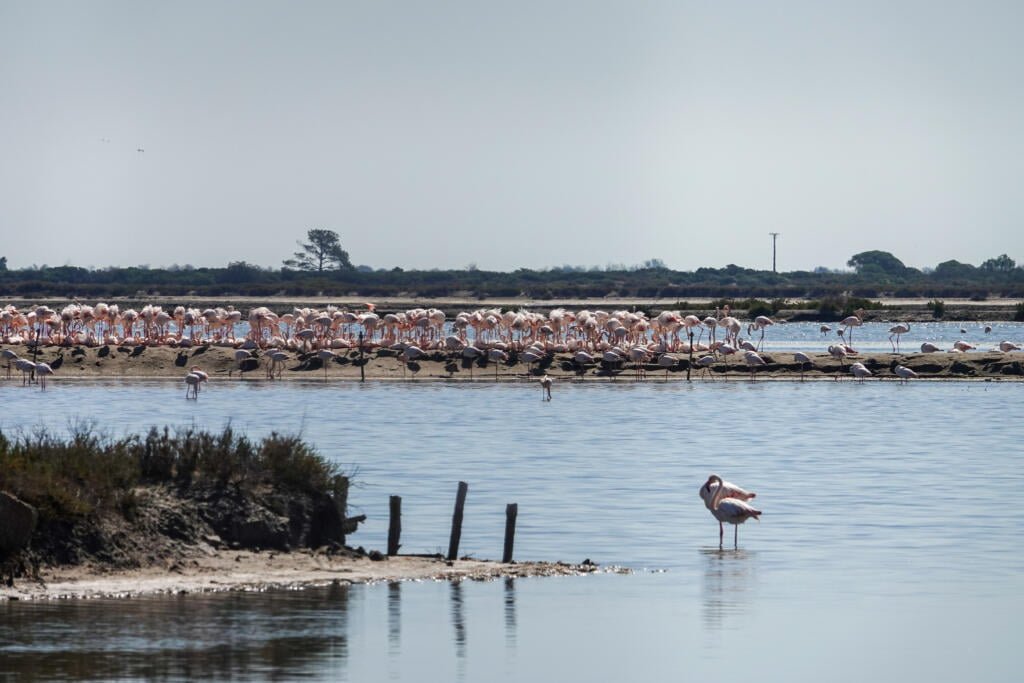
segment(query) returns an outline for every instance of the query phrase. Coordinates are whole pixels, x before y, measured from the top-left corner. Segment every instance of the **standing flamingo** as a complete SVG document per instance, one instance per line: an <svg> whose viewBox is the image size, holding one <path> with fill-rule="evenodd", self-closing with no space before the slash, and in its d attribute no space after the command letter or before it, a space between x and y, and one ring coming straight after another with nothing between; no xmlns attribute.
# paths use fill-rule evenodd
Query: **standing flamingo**
<svg viewBox="0 0 1024 683"><path fill-rule="evenodd" d="M911 369L899 364L895 361L893 361L893 371L900 379L901 383L907 383L909 380L918 376L916 372Z"/></svg>
<svg viewBox="0 0 1024 683"><path fill-rule="evenodd" d="M862 382L865 377L869 377L873 374L862 362L856 362L850 365L850 372Z"/></svg>
<svg viewBox="0 0 1024 683"><path fill-rule="evenodd" d="M186 399L193 398L197 400L198 396L199 386L201 379L199 375L191 372L185 376L184 380L186 384Z"/></svg>
<svg viewBox="0 0 1024 683"><path fill-rule="evenodd" d="M839 331L841 335L849 329L849 337L844 337L852 347L852 329L850 328L861 326L863 323L860 317L856 315L852 315L843 319L840 324L844 328Z"/></svg>
<svg viewBox="0 0 1024 683"><path fill-rule="evenodd" d="M748 335L750 335L753 330L760 330L761 335L754 351L763 351L763 346L765 331L767 327L773 325L774 323L768 316L760 315L755 318L754 322L748 325Z"/></svg>
<svg viewBox="0 0 1024 683"><path fill-rule="evenodd" d="M328 349L322 349L317 352L317 356L321 361L324 372L324 378L326 382L327 377L328 363L336 358L336 354L332 351Z"/></svg>
<svg viewBox="0 0 1024 683"><path fill-rule="evenodd" d="M767 363L760 355L753 351L749 350L745 352L744 357L745 361L750 369L751 377L751 381L755 381L755 369L759 366L763 366Z"/></svg>
<svg viewBox="0 0 1024 683"><path fill-rule="evenodd" d="M804 373L806 366L812 363L811 358L806 354L802 352L796 352L792 355L794 356L794 361L800 363L800 377L802 382L804 379Z"/></svg>
<svg viewBox="0 0 1024 683"><path fill-rule="evenodd" d="M46 382L46 377L55 373L49 364L42 362L39 363L36 363L34 367L36 376L40 378L40 388L45 390Z"/></svg>
<svg viewBox="0 0 1024 683"><path fill-rule="evenodd" d="M7 361L6 368L6 373L7 379L10 379L12 374L12 363L18 360L19 356L15 352L10 349L3 349L0 353L0 357Z"/></svg>
<svg viewBox="0 0 1024 683"><path fill-rule="evenodd" d="M699 492L707 508L718 521L720 528L720 549L723 545L724 533L723 523L729 523L734 525L734 547L738 547L738 525L743 523L751 517L758 519L762 512L752 507L746 501L757 495L724 481L716 474L711 474Z"/></svg>
<svg viewBox="0 0 1024 683"><path fill-rule="evenodd" d="M838 380L839 372L842 372L845 368L843 361L847 355L847 353L845 345L829 345L828 350L829 354L840 361L840 371L837 372L835 379Z"/></svg>
<svg viewBox="0 0 1024 683"><path fill-rule="evenodd" d="M910 331L910 323L898 323L889 329L890 335L890 342L893 346L894 352L899 353L899 344L900 336ZM893 339L895 335L895 343L893 344Z"/></svg>
<svg viewBox="0 0 1024 683"><path fill-rule="evenodd" d="M551 392L552 380L549 376L545 374L540 380L540 385L542 389L542 400L550 401L552 397L551 396Z"/></svg>

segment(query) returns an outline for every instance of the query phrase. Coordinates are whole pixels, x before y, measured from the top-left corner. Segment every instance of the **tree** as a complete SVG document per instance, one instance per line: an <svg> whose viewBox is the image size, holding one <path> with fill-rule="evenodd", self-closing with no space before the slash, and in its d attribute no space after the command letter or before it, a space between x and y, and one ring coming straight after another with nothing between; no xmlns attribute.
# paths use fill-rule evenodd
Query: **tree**
<svg viewBox="0 0 1024 683"><path fill-rule="evenodd" d="M858 253L851 257L847 265L856 269L858 273L883 273L889 275L897 276L905 274L907 268L903 262L889 252L875 250Z"/></svg>
<svg viewBox="0 0 1024 683"><path fill-rule="evenodd" d="M306 271L313 271L321 273L325 270L353 270L348 253L341 247L338 234L334 231L323 229L312 229L307 232L308 243L297 242L302 250L294 253L294 258L284 260L283 264L288 267Z"/></svg>
<svg viewBox="0 0 1024 683"><path fill-rule="evenodd" d="M955 260L950 260L941 263L936 266L933 276L937 279L941 280L950 281L955 279L964 280L969 280L974 277L976 269L972 264L965 264Z"/></svg>
<svg viewBox="0 0 1024 683"><path fill-rule="evenodd" d="M1003 254L998 257L986 260L980 267L983 271L991 272L1006 273L1012 271L1016 266L1015 261L1006 254Z"/></svg>

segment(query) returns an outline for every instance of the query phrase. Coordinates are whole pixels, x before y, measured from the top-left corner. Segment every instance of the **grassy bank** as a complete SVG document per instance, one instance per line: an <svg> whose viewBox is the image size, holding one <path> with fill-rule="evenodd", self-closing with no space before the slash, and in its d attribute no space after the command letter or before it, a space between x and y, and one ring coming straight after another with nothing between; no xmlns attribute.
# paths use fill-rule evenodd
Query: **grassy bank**
<svg viewBox="0 0 1024 683"><path fill-rule="evenodd" d="M0 432L0 487L37 508L41 522L76 518L118 510L129 515L137 485L169 485L178 489L201 488L271 489L345 497L349 479L299 437L274 434L255 442L227 427L219 434L191 429L178 431L152 429L144 436L132 435L117 439L97 435L91 428L76 429L68 438L59 438L40 431L11 438Z"/></svg>
<svg viewBox="0 0 1024 683"><path fill-rule="evenodd" d="M219 433L197 430L152 429L146 434L115 438L103 436L86 426L63 438L39 431L13 437L0 433L0 488L36 509L38 520L27 549L15 554L35 565L94 563L116 566L142 566L185 556L202 546L283 549L344 544L344 534L355 529L345 518L349 478L299 437L273 434L255 442L228 427Z"/></svg>

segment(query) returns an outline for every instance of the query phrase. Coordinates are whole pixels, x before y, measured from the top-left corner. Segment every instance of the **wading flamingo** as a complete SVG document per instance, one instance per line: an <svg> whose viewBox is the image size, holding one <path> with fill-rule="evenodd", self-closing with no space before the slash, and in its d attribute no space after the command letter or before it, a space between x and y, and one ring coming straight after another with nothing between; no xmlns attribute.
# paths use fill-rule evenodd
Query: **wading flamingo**
<svg viewBox="0 0 1024 683"><path fill-rule="evenodd" d="M54 371L49 364L41 362L35 364L35 375L39 378L40 388L45 390L46 382L46 377L54 374Z"/></svg>
<svg viewBox="0 0 1024 683"><path fill-rule="evenodd" d="M542 400L551 401L551 392L552 380L549 376L545 374L540 380L540 385L542 389Z"/></svg>
<svg viewBox="0 0 1024 683"><path fill-rule="evenodd" d="M720 549L723 545L724 533L723 523L729 523L734 525L734 547L738 547L738 525L752 517L756 519L763 513L750 505L745 501L754 498L756 494L724 481L716 474L711 474L700 490L699 493L709 511L718 520L720 528Z"/></svg>
<svg viewBox="0 0 1024 683"><path fill-rule="evenodd" d="M905 366L897 364L897 362L893 360L893 373L900 378L901 383L907 383L909 380L918 376L916 372Z"/></svg>
<svg viewBox="0 0 1024 683"><path fill-rule="evenodd" d="M889 339L891 344L893 345L893 351L899 353L899 346L900 336L910 331L910 323L898 323L889 329L890 335ZM893 337L895 337L895 343L893 343Z"/></svg>
<svg viewBox="0 0 1024 683"><path fill-rule="evenodd" d="M792 355L794 356L794 361L800 363L800 373L801 381L804 381L804 374L806 367L812 363L811 358L806 354L802 352L796 352Z"/></svg>
<svg viewBox="0 0 1024 683"><path fill-rule="evenodd" d="M760 330L761 334L758 342L754 351L762 351L763 347L765 331L767 327L773 325L774 323L768 316L760 315L755 318L754 322L748 325L748 336L755 330Z"/></svg>

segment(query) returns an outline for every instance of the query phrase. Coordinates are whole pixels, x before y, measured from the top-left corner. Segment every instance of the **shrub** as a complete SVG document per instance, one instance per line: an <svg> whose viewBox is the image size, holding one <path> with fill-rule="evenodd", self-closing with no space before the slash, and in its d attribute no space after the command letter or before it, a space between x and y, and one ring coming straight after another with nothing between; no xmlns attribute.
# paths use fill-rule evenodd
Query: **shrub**
<svg viewBox="0 0 1024 683"><path fill-rule="evenodd" d="M928 302L927 306L929 310L931 310L933 317L940 320L945 314L945 305L943 301L938 299L935 299Z"/></svg>

